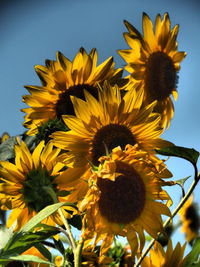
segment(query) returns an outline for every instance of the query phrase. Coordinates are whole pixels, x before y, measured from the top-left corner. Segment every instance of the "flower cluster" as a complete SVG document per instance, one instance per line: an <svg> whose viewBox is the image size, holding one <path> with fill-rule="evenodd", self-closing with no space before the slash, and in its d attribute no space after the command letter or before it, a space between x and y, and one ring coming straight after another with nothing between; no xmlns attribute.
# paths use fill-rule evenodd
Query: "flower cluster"
<svg viewBox="0 0 200 267"><path fill-rule="evenodd" d="M61 53L57 52L56 60L46 60L46 66L36 65L35 70L41 81L41 86L25 86L29 93L23 96L23 100L29 107L22 110L25 114L23 126L27 129L22 141L18 137L14 149L15 157L7 161L0 161L0 204L2 210L12 210L7 221L7 227L11 227L15 223L14 231L18 231L32 218L46 207L58 203L66 203L60 209L41 221L44 225L63 227L63 218L69 222L77 217L81 219L81 247L84 243L82 256L87 250L94 254L95 248L99 245L98 257L94 257L97 265L102 266L112 264L112 258L108 255L116 236L126 237L131 251L131 261L142 254L145 243L145 234L155 239L164 232L163 221L163 215L170 217L171 213L170 208L171 198L162 187L169 184L168 178L173 176L167 168L165 162L158 157L156 150L174 146L171 142L163 140L160 136L169 125L174 113L174 108L171 96L177 99L177 83L180 64L187 53L178 51L177 39L178 25L171 29L169 15L165 13L163 19L158 14L154 26L147 14L143 14L143 35L134 28L129 22L125 21L128 32L123 34L130 48L117 51L127 64L124 68L116 68L112 56L98 65L98 57L96 49L92 49L89 54L81 47L72 62ZM158 252L164 255L161 245L157 244L151 254L150 259L145 259L142 266L169 266L163 258L161 264L157 265L152 264L152 256ZM71 242L75 260L75 266L79 266L76 259L78 246L72 238ZM61 266L68 259L59 257L57 266ZM25 139L30 136L34 136L32 145L28 144ZM172 246L170 242L166 254L172 254ZM129 76L123 77L123 69L129 72ZM182 258L184 248L179 247L180 253ZM7 139L2 136L2 142Z"/></svg>

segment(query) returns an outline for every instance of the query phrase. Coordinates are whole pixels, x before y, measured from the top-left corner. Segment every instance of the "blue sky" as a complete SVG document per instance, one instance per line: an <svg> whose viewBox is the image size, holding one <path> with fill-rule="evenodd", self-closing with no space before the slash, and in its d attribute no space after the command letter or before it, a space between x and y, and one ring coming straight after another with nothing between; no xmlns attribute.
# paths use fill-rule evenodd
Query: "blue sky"
<svg viewBox="0 0 200 267"><path fill-rule="evenodd" d="M82 46L89 52L93 47L97 48L99 56L99 63L113 55L117 67L121 67L125 64L116 51L120 49L128 48L122 34L126 30L122 20L127 20L141 31L142 21L142 12L146 12L153 20L159 12L162 16L166 11L170 15L172 26L180 23L180 29L178 39L180 51L187 51L187 56L181 66L178 87L179 97L175 105L175 115L170 127L162 136L177 145L194 148L200 152L200 126L199 111L200 83L199 52L200 34L199 30L200 24L200 4L198 0L142 0L138 1L128 0L58 0L13 1L9 0L0 3L0 57L1 61L0 68L1 103L0 108L0 134L7 130L12 136L24 132L22 125L24 115L19 109L26 107L21 100L23 95L27 93L23 85L40 85L40 81L34 70L34 65L44 65L45 59L55 59L56 51L60 51L67 57L72 60L80 47ZM174 175L174 179L179 179L193 174L193 170L189 163L179 159L170 158L168 165ZM175 200L175 205L179 199L181 191L177 186L170 192ZM195 200L200 203L200 196L196 194L200 187L195 190ZM183 241L181 235L177 234L175 239ZM187 188L191 182L191 178L186 184Z"/></svg>

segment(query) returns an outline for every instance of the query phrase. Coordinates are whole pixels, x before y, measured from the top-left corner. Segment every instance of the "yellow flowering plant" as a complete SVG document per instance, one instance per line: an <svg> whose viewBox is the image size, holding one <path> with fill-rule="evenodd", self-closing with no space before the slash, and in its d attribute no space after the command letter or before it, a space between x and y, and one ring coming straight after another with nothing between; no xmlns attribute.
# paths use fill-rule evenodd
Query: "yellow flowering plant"
<svg viewBox="0 0 200 267"><path fill-rule="evenodd" d="M7 133L1 134L0 143L0 266L12 266L16 263L22 263L28 266L50 266L67 267L94 266L150 267L199 266L200 243L199 230L199 217L197 209L193 208L191 196L200 178L197 167L199 152L192 148L180 147L160 137L169 126L174 114L174 106L171 96L177 100L177 73L186 53L178 50L177 36L179 25L171 28L169 14L165 13L163 19L158 13L154 25L148 15L143 13L143 35L126 20L125 25L129 31L123 34L130 48L117 50L127 64L124 68L115 68L114 58L110 57L101 64L97 64L98 54L95 48L88 53L81 47L72 61L57 51L56 60L46 60L45 65L37 65L35 69L42 85L25 86L29 94L23 96L23 102L29 106L21 110L25 113L23 125L26 129L22 135L10 137ZM190 187L186 193L184 183L188 178L176 180L167 166L167 157L177 157L188 161L194 166L194 177ZM183 256L187 242L182 246L178 243L173 250L171 237L181 223L191 248L190 254ZM177 206L172 211L173 194L167 192L167 186L178 185L182 186L181 199ZM181 219L177 226L173 220L179 212ZM73 227L79 232L79 238L75 237ZM117 237L125 238L126 242L120 242ZM129 72L128 76L123 76L124 69Z"/></svg>

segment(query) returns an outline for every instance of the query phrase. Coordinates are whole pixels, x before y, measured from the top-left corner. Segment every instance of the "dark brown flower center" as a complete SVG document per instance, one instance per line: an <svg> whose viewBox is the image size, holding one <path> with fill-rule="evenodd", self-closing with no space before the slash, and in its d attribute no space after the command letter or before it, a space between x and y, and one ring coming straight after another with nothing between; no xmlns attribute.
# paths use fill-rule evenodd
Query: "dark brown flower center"
<svg viewBox="0 0 200 267"><path fill-rule="evenodd" d="M177 75L175 67L172 60L166 53L162 52L156 52L151 54L148 60L146 65L145 80L145 87L147 94L148 98L152 101L156 100L160 101L166 99L172 92L176 87L177 81Z"/></svg>
<svg viewBox="0 0 200 267"><path fill-rule="evenodd" d="M83 84L79 85L76 85L69 88L59 96L59 99L56 105L56 109L57 117L60 118L61 118L62 115L67 115L65 114L71 115L75 115L74 110L74 108L70 98L70 96L75 96L84 100L85 100L84 93L84 89L86 90L95 97L97 98L98 93L97 92L97 88L94 87L87 84Z"/></svg>
<svg viewBox="0 0 200 267"><path fill-rule="evenodd" d="M100 198L98 203L101 215L107 219L110 222L121 224L127 224L133 221L139 217L144 207L145 201L145 186L143 181L140 176L135 169L131 166L123 162L117 162L117 172L121 172L121 175L117 177L115 181L112 181L108 179L103 179L99 178L97 184L101 192Z"/></svg>
<svg viewBox="0 0 200 267"><path fill-rule="evenodd" d="M92 148L92 162L95 166L99 164L98 160L100 156L106 155L106 148L110 154L113 148L120 146L123 150L127 144L131 144L132 145L136 144L136 141L130 129L124 125L114 124L110 124L105 126L98 130L93 139Z"/></svg>

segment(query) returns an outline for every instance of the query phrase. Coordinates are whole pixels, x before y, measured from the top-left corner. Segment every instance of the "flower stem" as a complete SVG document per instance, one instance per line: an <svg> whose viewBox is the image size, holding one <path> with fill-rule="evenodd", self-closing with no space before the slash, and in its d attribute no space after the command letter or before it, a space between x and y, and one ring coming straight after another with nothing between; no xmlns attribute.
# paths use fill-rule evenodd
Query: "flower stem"
<svg viewBox="0 0 200 267"><path fill-rule="evenodd" d="M58 212L59 214L65 227L67 231L68 236L73 252L77 251L76 250L76 245L75 240L72 234L71 229L71 228L68 222L65 218L61 207L60 209L59 207Z"/></svg>
<svg viewBox="0 0 200 267"><path fill-rule="evenodd" d="M75 240L72 234L71 229L71 228L63 213L63 211L61 207L60 209L59 207L58 212L65 227L67 231L67 234L66 234L68 238L73 251L75 254L76 249L76 245ZM56 195L54 191L51 187L45 187L45 190L48 192L52 199L54 203L58 203L58 200Z"/></svg>
<svg viewBox="0 0 200 267"><path fill-rule="evenodd" d="M163 227L165 230L166 228L170 222L175 216L179 211L188 199L192 193L197 184L200 179L200 175L197 175L197 168L195 168L195 178L186 195L185 195L177 206L172 213L171 217L170 217L164 222ZM156 240L157 239L153 239L149 244L148 246L137 262L134 266L134 267L138 267L139 265L150 250L154 244Z"/></svg>
<svg viewBox="0 0 200 267"><path fill-rule="evenodd" d="M84 242L82 238L79 240L78 246L77 244L76 250L74 254L74 266L76 267L80 267L81 265L81 254Z"/></svg>

